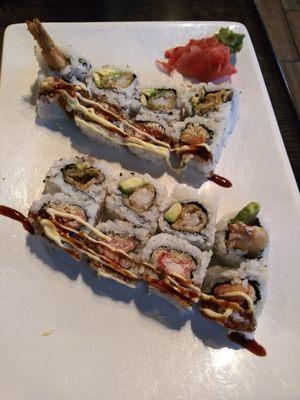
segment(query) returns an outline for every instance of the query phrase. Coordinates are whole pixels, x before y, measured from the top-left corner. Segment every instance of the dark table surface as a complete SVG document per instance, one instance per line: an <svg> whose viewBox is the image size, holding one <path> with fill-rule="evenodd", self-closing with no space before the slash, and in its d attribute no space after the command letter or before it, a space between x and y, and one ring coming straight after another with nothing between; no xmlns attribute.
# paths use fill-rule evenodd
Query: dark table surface
<svg viewBox="0 0 300 400"><path fill-rule="evenodd" d="M67 0L9 0L0 2L0 44L2 48L2 40L4 31L7 26L14 23L22 23L27 19L38 18L46 22L105 21L172 20L220 20L237 21L246 25L252 39L269 93L280 129L298 185L300 184L300 135L299 122L279 67L273 52L263 24L254 2L250 0L123 0L101 0L95 1L87 0L81 1L75 0L71 1Z"/></svg>

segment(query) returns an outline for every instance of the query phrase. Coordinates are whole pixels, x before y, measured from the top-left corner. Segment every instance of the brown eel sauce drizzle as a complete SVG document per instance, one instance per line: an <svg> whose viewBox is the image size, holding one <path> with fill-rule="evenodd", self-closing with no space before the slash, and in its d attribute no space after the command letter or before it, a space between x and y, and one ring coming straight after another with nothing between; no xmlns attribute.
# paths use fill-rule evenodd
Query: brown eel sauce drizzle
<svg viewBox="0 0 300 400"><path fill-rule="evenodd" d="M261 345L254 339L248 339L243 335L239 333L235 332L231 332L228 336L229 340L233 341L257 356L263 357L267 355L265 348ZM0 204L0 215L2 215L15 220L21 223L26 231L34 235L34 229L28 218L18 211L12 208ZM171 287L164 282L154 278L151 282L153 286L157 286L164 291L169 292ZM177 293L176 292L172 294L176 296L178 300L187 305L193 304L188 301L187 300L182 292ZM76 256L75 258L79 259L78 254L74 254L77 252L70 251L70 253L73 257ZM76 245L80 244L80 247L85 247L76 239ZM69 240L71 239L69 236Z"/></svg>
<svg viewBox="0 0 300 400"><path fill-rule="evenodd" d="M0 205L0 215L2 215L15 220L21 223L22 223L23 226L25 230L32 234L36 233L35 232L33 227L28 218L18 211L12 208L2 205Z"/></svg>
<svg viewBox="0 0 300 400"><path fill-rule="evenodd" d="M230 340L238 344L252 353L260 357L264 357L268 354L267 353L264 347L258 343L255 339L248 339L243 335L239 333L235 332L231 332L228 336L229 340Z"/></svg>
<svg viewBox="0 0 300 400"><path fill-rule="evenodd" d="M219 175L213 173L208 177L208 181L209 180L220 186L225 188L229 188L232 187L232 183L227 179Z"/></svg>

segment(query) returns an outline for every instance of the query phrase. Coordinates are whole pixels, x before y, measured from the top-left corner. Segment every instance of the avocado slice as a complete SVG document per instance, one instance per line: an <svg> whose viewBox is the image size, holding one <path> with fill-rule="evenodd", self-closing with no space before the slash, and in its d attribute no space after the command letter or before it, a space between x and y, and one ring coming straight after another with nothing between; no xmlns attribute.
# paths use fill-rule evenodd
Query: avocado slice
<svg viewBox="0 0 300 400"><path fill-rule="evenodd" d="M251 202L243 208L243 209L229 222L234 223L238 221L244 222L245 224L249 224L252 222L254 222L260 210L260 204L257 202Z"/></svg>
<svg viewBox="0 0 300 400"><path fill-rule="evenodd" d="M170 223L174 223L177 219L181 213L183 208L180 202L177 202L173 204L164 215L164 219Z"/></svg>
<svg viewBox="0 0 300 400"><path fill-rule="evenodd" d="M124 194L128 195L132 193L137 189L145 185L145 181L141 178L137 177L131 177L121 181L119 184L119 188L123 194Z"/></svg>

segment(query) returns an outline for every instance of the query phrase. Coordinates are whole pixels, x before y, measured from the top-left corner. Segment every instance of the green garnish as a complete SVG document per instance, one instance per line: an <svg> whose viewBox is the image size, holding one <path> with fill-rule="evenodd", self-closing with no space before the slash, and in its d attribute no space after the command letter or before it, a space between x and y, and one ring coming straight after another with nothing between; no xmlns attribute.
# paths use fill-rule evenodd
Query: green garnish
<svg viewBox="0 0 300 400"><path fill-rule="evenodd" d="M221 42L230 48L230 53L233 54L239 52L242 48L243 44L243 40L245 36L244 34L240 34L236 33L230 29L228 28L220 28L220 29L219 33L215 35L218 39Z"/></svg>
<svg viewBox="0 0 300 400"><path fill-rule="evenodd" d="M231 223L236 223L234 222L240 221L246 224L250 224L250 223L254 222L260 210L260 204L256 202L251 202L243 208L230 222Z"/></svg>
<svg viewBox="0 0 300 400"><path fill-rule="evenodd" d="M144 89L142 93L148 98L153 98L151 97L157 96L158 92L158 90L156 89Z"/></svg>
<svg viewBox="0 0 300 400"><path fill-rule="evenodd" d="M88 65L85 59L81 58L78 59L80 60L78 60L80 64L81 64L86 67Z"/></svg>

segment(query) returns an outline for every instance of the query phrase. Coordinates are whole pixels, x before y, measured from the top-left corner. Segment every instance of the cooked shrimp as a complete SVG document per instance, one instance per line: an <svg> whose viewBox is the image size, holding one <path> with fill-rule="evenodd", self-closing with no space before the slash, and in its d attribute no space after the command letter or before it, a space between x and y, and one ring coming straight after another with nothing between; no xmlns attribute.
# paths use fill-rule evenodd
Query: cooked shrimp
<svg viewBox="0 0 300 400"><path fill-rule="evenodd" d="M147 184L142 187L135 190L130 196L123 199L124 204L126 204L129 208L138 213L142 213L148 210L153 204L155 199L156 193L154 186L150 184Z"/></svg>
<svg viewBox="0 0 300 400"><path fill-rule="evenodd" d="M29 31L38 43L42 51L42 55L44 58L48 66L52 69L58 71L64 69L70 62L69 58L57 47L42 25L38 19L33 19L33 21L26 20L26 23Z"/></svg>
<svg viewBox="0 0 300 400"><path fill-rule="evenodd" d="M263 227L246 225L246 224L238 220L235 224L229 224L228 229L229 234L228 239L226 242L226 246L229 248L239 249L245 251L247 251L247 255L251 257L255 257L259 256L260 252L264 250L268 243L268 234Z"/></svg>

